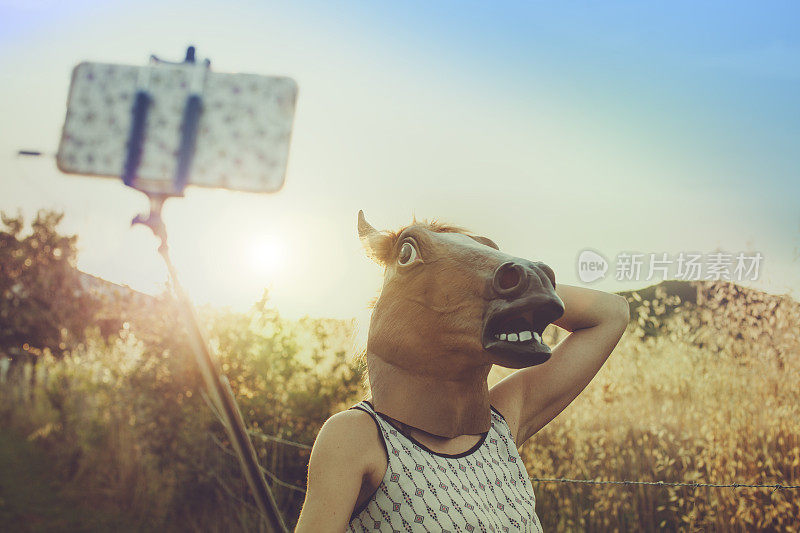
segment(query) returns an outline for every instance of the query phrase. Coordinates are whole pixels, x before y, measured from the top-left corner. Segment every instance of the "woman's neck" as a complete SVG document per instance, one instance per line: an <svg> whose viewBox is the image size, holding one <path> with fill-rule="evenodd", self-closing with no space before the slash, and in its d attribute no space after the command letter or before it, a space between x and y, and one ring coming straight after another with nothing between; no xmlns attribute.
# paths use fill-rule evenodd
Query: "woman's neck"
<svg viewBox="0 0 800 533"><path fill-rule="evenodd" d="M433 376L415 374L368 354L368 368L374 408L378 411L414 429L438 438L451 439L465 435L476 435L488 432L491 423L488 386L487 380L490 365L475 368L474 372L462 372L457 380Z"/></svg>

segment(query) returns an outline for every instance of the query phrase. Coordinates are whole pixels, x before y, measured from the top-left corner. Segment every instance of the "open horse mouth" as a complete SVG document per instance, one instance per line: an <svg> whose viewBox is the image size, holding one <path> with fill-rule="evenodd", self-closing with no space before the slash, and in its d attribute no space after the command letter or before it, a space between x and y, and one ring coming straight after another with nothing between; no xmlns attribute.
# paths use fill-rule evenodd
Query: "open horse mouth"
<svg viewBox="0 0 800 533"><path fill-rule="evenodd" d="M542 335L546 326L560 317L564 311L563 304L558 297L539 293L511 302L496 300L491 303L485 319L482 334L483 347L494 356L493 363L512 368L520 368L537 365L545 362L551 357L551 348L543 342Z"/></svg>

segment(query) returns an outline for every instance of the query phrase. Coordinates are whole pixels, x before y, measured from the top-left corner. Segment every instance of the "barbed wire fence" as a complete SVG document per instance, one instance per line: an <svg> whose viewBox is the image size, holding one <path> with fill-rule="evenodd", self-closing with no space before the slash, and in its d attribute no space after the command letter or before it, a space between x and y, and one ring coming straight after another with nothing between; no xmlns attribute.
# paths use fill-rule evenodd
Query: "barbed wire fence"
<svg viewBox="0 0 800 533"><path fill-rule="evenodd" d="M540 483L566 483L600 485L639 485L663 487L686 487L694 489L703 488L761 489L772 489L773 493L779 490L795 490L800 489L800 485L769 484L729 483L672 482L668 481L620 480L601 480L558 478L542 478L531 476L530 481ZM313 449L310 445L296 442L272 435L268 435L257 431L249 430L250 435L261 440L275 442L307 451ZM306 492L305 488L282 480L274 473L261 467L264 474L279 486L302 493ZM215 443L226 453L234 455L232 451L214 436L210 434Z"/></svg>
<svg viewBox="0 0 800 533"><path fill-rule="evenodd" d="M530 477L531 481L538 482L552 483L556 482L567 483L600 484L637 485L674 486L697 488L703 487L714 488L770 488L774 491L788 489L800 489L800 485L764 484L748 484L735 482L730 484L712 483L696 483L658 481L604 480L593 480L558 478L544 478Z"/></svg>
<svg viewBox="0 0 800 533"><path fill-rule="evenodd" d="M585 487L592 492L604 486L609 488L623 486L624 493L637 493L641 490L651 494L655 491L655 497L668 491L671 495L678 491L684 490L688 499L711 497L707 491L717 491L728 488L738 498L742 490L747 490L747 498L763 495L773 501L778 491L794 491L800 489L800 485L781 483L746 483L735 481L724 483L691 481L583 479L528 476L537 491L547 485L560 492L555 486L572 487ZM294 513L299 511L307 491L299 470L303 462L300 456L311 453L312 445L278 435L265 433L256 429L248 429L247 433L262 451L259 467L285 512ZM238 462L233 448L209 431L209 436L218 455L228 462L228 466L219 481L227 486L221 488L220 493L241 510L236 513L240 518L254 514L255 509L249 501L247 488L235 473ZM784 492L784 498L794 499L799 493L795 492L790 496ZM285 475L292 477L292 482L286 480ZM283 460L273 460L279 455ZM212 406L211 412L217 415Z"/></svg>

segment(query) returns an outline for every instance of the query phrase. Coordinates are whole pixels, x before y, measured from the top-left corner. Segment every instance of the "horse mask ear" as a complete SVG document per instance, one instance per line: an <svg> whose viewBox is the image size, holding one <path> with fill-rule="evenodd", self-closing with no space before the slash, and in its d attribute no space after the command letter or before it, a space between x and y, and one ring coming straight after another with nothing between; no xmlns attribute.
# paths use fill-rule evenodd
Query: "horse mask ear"
<svg viewBox="0 0 800 533"><path fill-rule="evenodd" d="M367 222L364 216L363 210L359 210L358 215L358 223L357 225L359 238L363 246L368 257L380 265L384 266L388 263L393 243L393 239L390 235L378 231Z"/></svg>

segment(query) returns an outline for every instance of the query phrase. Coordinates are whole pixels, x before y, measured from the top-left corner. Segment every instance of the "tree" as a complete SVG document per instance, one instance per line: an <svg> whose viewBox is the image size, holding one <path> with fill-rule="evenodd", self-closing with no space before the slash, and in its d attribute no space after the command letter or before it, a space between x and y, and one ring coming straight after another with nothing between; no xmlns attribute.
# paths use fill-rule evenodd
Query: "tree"
<svg viewBox="0 0 800 533"><path fill-rule="evenodd" d="M12 217L0 212L3 227L0 233L0 351L13 359L33 357L48 349L56 355L68 350L83 338L84 329L91 324L100 304L81 284L81 273L76 269L77 237L60 234L56 229L64 214L41 209L32 222L30 233L23 235L24 223L22 216Z"/></svg>

